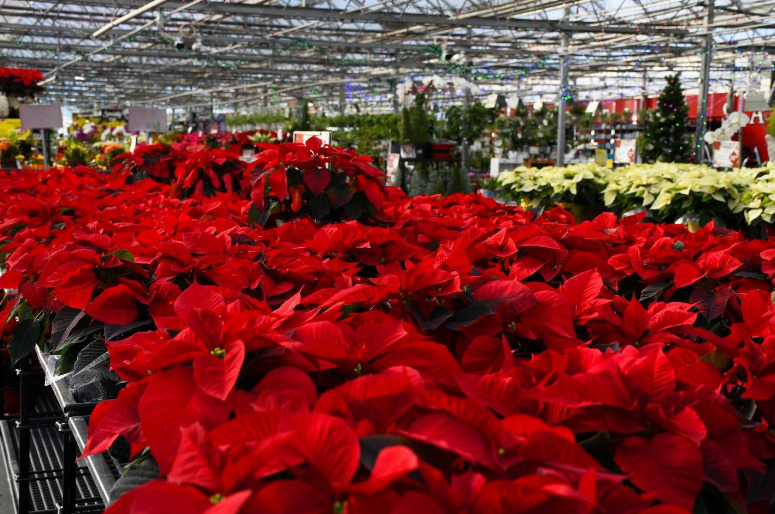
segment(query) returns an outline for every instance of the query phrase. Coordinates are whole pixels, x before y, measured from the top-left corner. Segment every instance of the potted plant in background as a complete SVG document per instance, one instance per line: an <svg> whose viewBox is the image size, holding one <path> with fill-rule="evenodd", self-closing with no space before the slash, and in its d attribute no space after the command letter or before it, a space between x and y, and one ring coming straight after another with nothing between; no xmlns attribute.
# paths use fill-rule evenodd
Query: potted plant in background
<svg viewBox="0 0 775 514"><path fill-rule="evenodd" d="M43 89L38 84L43 78L42 74L36 70L4 68L0 68L0 118L19 118L19 107L21 104L33 101L36 94Z"/></svg>

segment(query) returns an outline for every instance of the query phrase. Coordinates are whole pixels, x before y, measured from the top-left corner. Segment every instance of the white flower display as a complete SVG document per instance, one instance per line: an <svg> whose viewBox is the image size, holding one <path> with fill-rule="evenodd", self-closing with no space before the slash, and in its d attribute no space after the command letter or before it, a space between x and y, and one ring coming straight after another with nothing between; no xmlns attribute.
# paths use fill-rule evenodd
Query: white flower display
<svg viewBox="0 0 775 514"><path fill-rule="evenodd" d="M671 163L651 164L637 164L615 169L608 169L592 164L570 166L563 168L518 168L500 175L498 181L511 195L524 199L526 204L535 206L564 201L579 194L580 184L585 183L600 195L606 208L617 208L621 211L643 209L656 213L662 212L683 213L702 211L721 214L725 212L743 215L748 225L760 219L767 223L775 222L775 162L759 168L746 168L722 171L706 166Z"/></svg>

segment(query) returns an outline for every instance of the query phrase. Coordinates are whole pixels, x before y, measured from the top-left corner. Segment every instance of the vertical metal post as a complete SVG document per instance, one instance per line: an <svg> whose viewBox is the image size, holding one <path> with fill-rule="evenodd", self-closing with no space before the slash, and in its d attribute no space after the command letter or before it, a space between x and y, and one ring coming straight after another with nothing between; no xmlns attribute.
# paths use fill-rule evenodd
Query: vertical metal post
<svg viewBox="0 0 775 514"><path fill-rule="evenodd" d="M50 131L47 129L42 129L41 134L41 143L43 152L44 162L44 169L48 170L51 166L51 154Z"/></svg>
<svg viewBox="0 0 775 514"><path fill-rule="evenodd" d="M643 92L641 109L642 113L642 118L641 122L643 126L644 136L647 129L647 119L646 112L648 108L648 79L647 70L645 62L642 62L643 70L643 85L642 83Z"/></svg>
<svg viewBox="0 0 775 514"><path fill-rule="evenodd" d="M18 498L19 514L28 514L30 511L30 473L31 469L30 456L31 439L30 426L30 397L27 358L20 360L18 371L20 395L20 415L18 423L19 435L19 452L18 456L19 468L17 479L18 485Z"/></svg>
<svg viewBox="0 0 775 514"><path fill-rule="evenodd" d="M567 32L562 33L562 45L560 59L560 76L559 101L557 127L557 151L556 166L561 167L565 165L566 126L568 88L568 76L569 58L568 54L569 46L569 36ZM569 13L568 7L563 8L563 21L567 20Z"/></svg>
<svg viewBox="0 0 775 514"><path fill-rule="evenodd" d="M471 92L467 86L464 91L463 108L463 114L461 130L465 136L468 127L467 124L470 106ZM467 138L464 136L462 141L461 158L461 165L463 172L467 177L467 165L469 154L469 147Z"/></svg>
<svg viewBox="0 0 775 514"><path fill-rule="evenodd" d="M738 127L738 168L743 168L743 140L742 127L740 124ZM743 114L744 102L744 93L741 89L738 93L738 104L737 108L741 118Z"/></svg>
<svg viewBox="0 0 775 514"><path fill-rule="evenodd" d="M388 82L393 94L392 95L392 104L393 112L397 115L400 111L399 106L399 102L397 85L397 81L394 79L390 79Z"/></svg>
<svg viewBox="0 0 775 514"><path fill-rule="evenodd" d="M711 27L714 17L714 0L706 0L706 11L704 21L704 30L706 33L702 40L701 55L701 70L697 108L696 128L694 144L695 163L701 164L705 161L704 144L703 139L706 127L707 117L710 71L712 55L713 39L711 32Z"/></svg>
<svg viewBox="0 0 775 514"><path fill-rule="evenodd" d="M76 445L75 440L66 420L57 423L60 431L63 437L63 472L62 495L61 514L71 514L75 512L76 490L76 474L77 470L76 461Z"/></svg>
<svg viewBox="0 0 775 514"><path fill-rule="evenodd" d="M346 97L345 84L340 84L339 89L339 111L341 115L345 114Z"/></svg>

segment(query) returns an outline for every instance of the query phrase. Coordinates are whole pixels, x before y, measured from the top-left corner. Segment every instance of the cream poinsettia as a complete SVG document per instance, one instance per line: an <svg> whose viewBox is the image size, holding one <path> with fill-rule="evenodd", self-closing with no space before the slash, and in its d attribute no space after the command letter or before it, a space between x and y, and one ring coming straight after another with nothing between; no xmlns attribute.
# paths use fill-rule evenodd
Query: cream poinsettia
<svg viewBox="0 0 775 514"><path fill-rule="evenodd" d="M706 166L670 163L632 165L611 170L595 165L575 165L564 168L519 168L501 175L498 180L511 197L518 200L527 198L533 206L540 205L548 206L558 202L576 201L581 187L594 190L606 208L623 212L635 209L647 209L662 219L675 219L688 212L704 212L711 217L726 214L743 214L748 225L760 218L767 223L775 221L775 165L771 163L763 167L722 171Z"/></svg>

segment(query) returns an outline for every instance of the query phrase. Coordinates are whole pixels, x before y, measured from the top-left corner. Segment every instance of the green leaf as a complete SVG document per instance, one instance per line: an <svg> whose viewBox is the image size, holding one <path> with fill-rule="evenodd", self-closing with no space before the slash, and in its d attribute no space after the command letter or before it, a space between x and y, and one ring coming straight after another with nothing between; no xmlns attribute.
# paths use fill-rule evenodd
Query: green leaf
<svg viewBox="0 0 775 514"><path fill-rule="evenodd" d="M62 307L55 315L52 326L50 341L50 345L55 348L63 341L69 337L72 331L78 323L85 315L84 311L67 307Z"/></svg>
<svg viewBox="0 0 775 514"><path fill-rule="evenodd" d="M12 360L13 367L22 359L31 354L39 340L41 335L42 322L37 319L27 319L20 322L11 338L8 346L8 350Z"/></svg>
<svg viewBox="0 0 775 514"><path fill-rule="evenodd" d="M659 296L667 290L674 283L670 282L662 282L660 283L652 284L646 287L642 292L639 299L641 301L653 300L657 300Z"/></svg>
<svg viewBox="0 0 775 514"><path fill-rule="evenodd" d="M124 325L112 325L106 324L104 327L104 335L106 340L113 340L120 336L124 335L138 328L153 324L151 319L143 319Z"/></svg>
<svg viewBox="0 0 775 514"><path fill-rule="evenodd" d="M110 358L105 343L101 340L95 340L85 346L78 354L73 367L73 373L77 373L81 371L95 366Z"/></svg>
<svg viewBox="0 0 775 514"><path fill-rule="evenodd" d="M310 200L308 204L311 214L314 220L318 221L323 220L327 216L328 216L331 210L331 204L325 195L317 195Z"/></svg>
<svg viewBox="0 0 775 514"><path fill-rule="evenodd" d="M251 203L248 211L247 220L249 224L254 225L258 225L259 220L261 217L261 212L256 205Z"/></svg>
<svg viewBox="0 0 775 514"><path fill-rule="evenodd" d="M116 500L123 494L159 477L159 467L155 460L150 456L146 456L135 461L135 463L128 468L114 484L109 493L110 499L112 502Z"/></svg>
<svg viewBox="0 0 775 514"><path fill-rule="evenodd" d="M440 307L431 312L430 318L426 319L423 314L422 310L416 302L412 301L408 306L408 312L420 323L422 330L435 330L452 316L453 312L444 307Z"/></svg>
<svg viewBox="0 0 775 514"><path fill-rule="evenodd" d="M362 202L356 199L344 205L343 210L354 220L358 220L361 216L364 210L364 206Z"/></svg>
<svg viewBox="0 0 775 514"><path fill-rule="evenodd" d="M494 313L487 304L480 300L476 300L464 308L458 311L447 321L446 326L459 331L459 326L466 326L471 324L481 317L492 314Z"/></svg>
<svg viewBox="0 0 775 514"><path fill-rule="evenodd" d="M53 348L52 353L62 353L68 350L73 345L83 343L90 339L94 334L103 329L103 325L99 324L97 325L76 330L75 330L65 339L61 341L58 345Z"/></svg>
<svg viewBox="0 0 775 514"><path fill-rule="evenodd" d="M103 256L101 260L105 260L108 256L113 255L121 259L126 260L131 262L135 262L134 256L127 250L118 250L113 252L112 252Z"/></svg>

